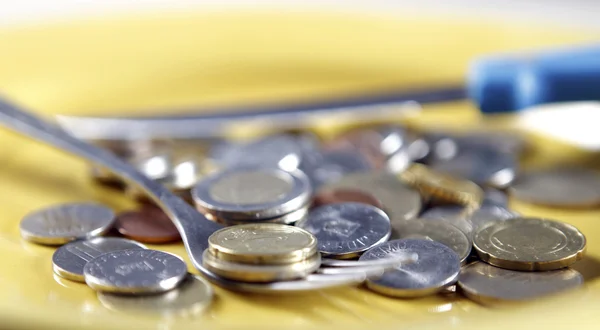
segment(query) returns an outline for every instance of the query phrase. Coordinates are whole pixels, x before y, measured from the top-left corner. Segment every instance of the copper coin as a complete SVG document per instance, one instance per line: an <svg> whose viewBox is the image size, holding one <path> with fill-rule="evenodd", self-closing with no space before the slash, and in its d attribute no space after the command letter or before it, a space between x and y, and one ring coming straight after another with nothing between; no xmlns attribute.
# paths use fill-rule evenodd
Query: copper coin
<svg viewBox="0 0 600 330"><path fill-rule="evenodd" d="M329 190L320 192L314 197L313 206L314 207L336 203L355 202L367 204L374 206L378 208L383 208L383 204L379 200L369 193L358 190L346 189L336 189L334 190Z"/></svg>
<svg viewBox="0 0 600 330"><path fill-rule="evenodd" d="M124 212L118 215L115 223L115 227L121 235L140 242L152 244L157 244L175 242L181 240L180 234L175 226L165 213L158 207L146 204L138 210Z"/></svg>

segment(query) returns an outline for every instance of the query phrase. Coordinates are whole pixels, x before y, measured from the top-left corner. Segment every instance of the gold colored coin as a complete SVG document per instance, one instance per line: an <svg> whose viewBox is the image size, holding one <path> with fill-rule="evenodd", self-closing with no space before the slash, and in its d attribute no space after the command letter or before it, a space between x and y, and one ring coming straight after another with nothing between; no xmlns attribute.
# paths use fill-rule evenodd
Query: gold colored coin
<svg viewBox="0 0 600 330"><path fill-rule="evenodd" d="M400 178L409 185L418 190L424 195L467 206L467 207L476 208L480 206L484 196L482 189L472 181L456 179L450 176L436 172L421 164L414 164L400 175Z"/></svg>
<svg viewBox="0 0 600 330"><path fill-rule="evenodd" d="M555 221L533 218L516 218L509 221L499 222L484 228L475 234L473 244L481 260L498 267L514 270L529 271L545 271L563 268L582 258L586 247L586 238L578 229L571 225Z"/></svg>
<svg viewBox="0 0 600 330"><path fill-rule="evenodd" d="M292 263L287 264L265 265L256 265L232 262L220 259L216 257L206 249L203 255L203 266L210 271L217 275L227 279L245 282L256 282L260 283L278 281L292 280L304 277L317 270L320 266L321 262L321 258L319 253L314 254L307 259Z"/></svg>
<svg viewBox="0 0 600 330"><path fill-rule="evenodd" d="M209 238L209 252L216 258L227 261L251 264L282 264L299 262L317 254L317 241L314 235L303 229L287 225L268 223L256 223L227 227L213 233Z"/></svg>

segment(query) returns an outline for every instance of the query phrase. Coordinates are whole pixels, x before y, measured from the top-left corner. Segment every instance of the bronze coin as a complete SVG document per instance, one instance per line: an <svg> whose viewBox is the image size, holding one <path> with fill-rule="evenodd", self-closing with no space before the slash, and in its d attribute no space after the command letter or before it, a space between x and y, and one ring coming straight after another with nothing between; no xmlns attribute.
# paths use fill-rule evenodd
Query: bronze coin
<svg viewBox="0 0 600 330"><path fill-rule="evenodd" d="M334 190L328 190L320 192L314 197L313 206L314 207L336 203L353 202L357 202L371 205L378 208L383 208L383 204L379 200L369 193L358 190L346 189L336 189Z"/></svg>
<svg viewBox="0 0 600 330"><path fill-rule="evenodd" d="M180 234L175 226L165 213L157 207L152 205L147 204L142 206L139 210L122 212L118 215L115 223L115 227L122 236L144 243L157 244L175 242L181 240Z"/></svg>

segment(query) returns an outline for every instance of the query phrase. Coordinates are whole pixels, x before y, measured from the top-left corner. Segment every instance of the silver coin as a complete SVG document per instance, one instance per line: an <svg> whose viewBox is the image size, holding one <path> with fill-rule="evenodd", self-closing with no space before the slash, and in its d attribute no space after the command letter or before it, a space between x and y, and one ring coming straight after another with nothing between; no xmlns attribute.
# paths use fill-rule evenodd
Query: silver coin
<svg viewBox="0 0 600 330"><path fill-rule="evenodd" d="M600 204L600 173L588 169L573 167L571 168L558 168L527 172L521 174L511 187L509 191L516 199L532 203L550 206L561 207L585 207L596 206Z"/></svg>
<svg viewBox="0 0 600 330"><path fill-rule="evenodd" d="M392 222L392 239L405 239L409 238L429 240L441 243L449 247L458 254L462 263L464 263L471 252L472 244L471 240L459 229L449 223L441 222L436 223L428 222L423 219L417 219L416 221Z"/></svg>
<svg viewBox="0 0 600 330"><path fill-rule="evenodd" d="M20 231L23 238L29 241L41 244L54 245L60 245L78 239L82 239L89 238L101 235L110 229L116 216L112 210L102 205L91 203L71 203L51 206L28 214L23 218L20 224Z"/></svg>
<svg viewBox="0 0 600 330"><path fill-rule="evenodd" d="M515 132L507 133L509 132L477 132L456 137L458 144L461 145L471 147L477 147L492 148L504 153L517 155L525 151L527 147L526 141L524 137Z"/></svg>
<svg viewBox="0 0 600 330"><path fill-rule="evenodd" d="M184 279L187 273L186 263L179 257L169 253L154 250L138 249L131 249L106 253L89 261L84 268L85 281L93 290L129 294L144 294L165 292L174 288Z"/></svg>
<svg viewBox="0 0 600 330"><path fill-rule="evenodd" d="M309 212L309 205L306 205L297 210L283 215L278 217L272 218L267 218L246 220L242 220L219 218L209 215L210 220L216 221L223 224L227 226L243 224L254 223L257 221L264 222L284 224L292 224L306 218Z"/></svg>
<svg viewBox="0 0 600 330"><path fill-rule="evenodd" d="M430 164L451 159L455 157L458 153L459 148L458 143L455 139L445 134L434 133L428 132L423 135L423 140L427 143L427 148L422 151L423 154L421 158L425 163Z"/></svg>
<svg viewBox="0 0 600 330"><path fill-rule="evenodd" d="M242 144L224 143L216 145L210 152L210 157L222 168L251 167L271 167L280 168L287 171L293 171L297 169L301 161L302 149L296 138L290 135L275 135Z"/></svg>
<svg viewBox="0 0 600 330"><path fill-rule="evenodd" d="M583 284L584 280L583 276L578 272L569 268L554 271L536 272L525 272L509 270L495 267L482 262L475 262L463 268L459 278L458 285L464 294L469 298L477 302L484 304L491 304L506 301L521 301L534 299L579 287Z"/></svg>
<svg viewBox="0 0 600 330"><path fill-rule="evenodd" d="M171 175L172 169L172 161L170 153L166 152L158 152L156 153L140 154L129 160L130 163L141 173L153 180L162 180L166 179Z"/></svg>
<svg viewBox="0 0 600 330"><path fill-rule="evenodd" d="M194 315L202 312L210 305L213 299L214 293L210 284L199 276L192 275L188 275L184 281L176 288L165 293L150 295L126 295L103 292L97 292L98 298L102 305L111 310L124 313L138 312L142 313L166 315Z"/></svg>
<svg viewBox="0 0 600 330"><path fill-rule="evenodd" d="M427 240L415 239L401 239L387 242L379 245L365 252L358 260L363 261L380 259L400 254L417 254L417 260L412 263L400 266L393 270L387 271L379 278L367 280L367 287L374 291L386 295L397 297L419 297L437 293L447 286L452 284L457 280L460 270L460 258L453 250L443 244Z"/></svg>
<svg viewBox="0 0 600 330"><path fill-rule="evenodd" d="M337 181L347 174L358 172L364 172L373 170L366 158L357 152L345 151L326 151L324 152L316 152L305 154L299 169L305 173L311 181L312 186L316 189L324 184Z"/></svg>
<svg viewBox="0 0 600 330"><path fill-rule="evenodd" d="M252 219L275 218L299 209L307 205L312 194L312 189L308 178L302 173L297 171L292 173L273 168L239 168L224 171L207 177L200 181L192 190L192 195L197 208L202 211L211 213L220 218L232 220L243 220Z"/></svg>
<svg viewBox="0 0 600 330"><path fill-rule="evenodd" d="M325 256L344 259L355 257L373 246L383 242L389 238L391 230L389 217L380 209L363 203L338 203L321 206L311 211L306 219L296 224L317 237L319 251Z"/></svg>
<svg viewBox="0 0 600 330"><path fill-rule="evenodd" d="M478 209L470 213L465 208L458 206L441 206L430 209L424 212L420 217L424 221L444 221L449 223L458 228L469 237L473 236L474 232L486 226L496 222L503 221L517 217L519 214L501 206L484 204Z"/></svg>
<svg viewBox="0 0 600 330"><path fill-rule="evenodd" d="M383 204L384 210L388 215L392 222L413 219L419 214L422 206L422 202L420 193L404 184L393 174L370 172L362 172L360 173L353 173L345 176L337 182L324 185L320 190L329 190L343 188L353 189L366 192L371 194Z"/></svg>
<svg viewBox="0 0 600 330"><path fill-rule="evenodd" d="M517 161L513 155L507 154L491 148L476 147L462 148L456 156L448 160L434 163L430 165L433 170L450 175L469 180L481 185L489 185L502 188L506 187L512 183L515 178L517 171Z"/></svg>
<svg viewBox="0 0 600 330"><path fill-rule="evenodd" d="M55 251L52 257L53 269L56 274L67 279L80 282L85 282L84 273L84 266L91 260L105 253L116 251L140 248L141 249L147 248L142 244L131 240L120 238L102 237L98 237L88 240L84 240L76 241L63 245Z"/></svg>

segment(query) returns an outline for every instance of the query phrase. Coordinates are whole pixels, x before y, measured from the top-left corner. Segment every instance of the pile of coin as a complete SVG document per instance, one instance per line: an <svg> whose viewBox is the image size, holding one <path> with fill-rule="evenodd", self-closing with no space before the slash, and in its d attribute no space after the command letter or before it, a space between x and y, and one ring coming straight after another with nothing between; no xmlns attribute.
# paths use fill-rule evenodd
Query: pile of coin
<svg viewBox="0 0 600 330"><path fill-rule="evenodd" d="M451 291L456 287L468 298L481 303L530 299L576 287L583 283L582 275L569 267L584 256L586 238L574 227L558 221L523 216L510 209L505 191L516 198L538 204L565 207L588 207L600 205L600 175L593 171L574 169L548 169L544 171L517 173L519 155L527 150L525 143L515 136L490 133L473 133L458 135L436 132L416 133L395 124L351 130L324 142L310 134L279 134L245 142L220 141L197 148L204 151L188 157L186 162L171 161L170 155L178 153L179 144L146 148L135 157L123 156L149 177L191 198L187 200L209 219L227 226L211 235L198 270L212 282L228 289L255 292L276 292L315 289L342 284L365 282L368 289L390 297L411 298ZM36 243L62 245L55 253L54 270L59 276L86 283L98 291L102 301L114 301L109 292L129 294L130 298L144 294L180 290L190 278L181 259L172 255L147 249L139 242L153 244L180 241L177 229L160 209L150 204L115 216L111 210L98 205L91 207L73 204L43 210L25 217L21 223L22 237ZM108 233L112 227L118 234L134 240L98 236ZM180 166L184 185L171 185ZM556 193L558 184L570 193ZM169 268L151 266L159 261Z"/></svg>
<svg viewBox="0 0 600 330"><path fill-rule="evenodd" d="M305 277L318 269L321 263L321 257L317 249L317 239L310 233L297 227L279 224L262 223L258 224L249 224L227 227L214 233L209 239L209 248L203 253L203 266L210 271L226 279L247 282L269 282L291 280Z"/></svg>
<svg viewBox="0 0 600 330"><path fill-rule="evenodd" d="M192 190L193 199L197 209L211 220L228 225L258 222L268 222L290 224L300 220L306 216L311 201L312 191L308 178L300 171L288 172L277 168L263 167L235 168L216 173L201 180Z"/></svg>
<svg viewBox="0 0 600 330"><path fill-rule="evenodd" d="M100 299L118 310L123 306L132 309L152 309L167 313L186 313L191 310L198 311L207 306L212 299L212 288L204 279L188 274L185 262L178 256L165 252L149 249L139 242L122 238L100 236L108 233L115 222L115 215L112 210L102 205L89 203L71 203L52 206L30 213L23 218L20 224L21 237L34 243L52 246L59 246L52 256L52 267L55 274L67 280L85 283L91 288L97 291ZM173 299L179 296L184 298Z"/></svg>

